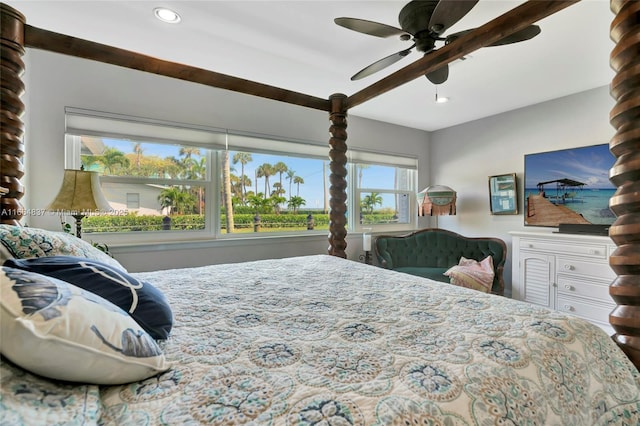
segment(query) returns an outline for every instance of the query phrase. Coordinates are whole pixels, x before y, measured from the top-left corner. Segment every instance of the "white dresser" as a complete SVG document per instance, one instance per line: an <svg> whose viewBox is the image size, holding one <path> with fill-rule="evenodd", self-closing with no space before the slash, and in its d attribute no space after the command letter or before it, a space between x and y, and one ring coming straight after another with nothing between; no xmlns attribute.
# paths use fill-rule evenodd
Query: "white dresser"
<svg viewBox="0 0 640 426"><path fill-rule="evenodd" d="M608 236L597 236L553 233L549 231L537 232L511 232L512 238L512 295L514 299L525 301L582 317L601 327L612 335L614 330L610 327L608 320L609 313L614 309L615 304L609 295L609 286L616 276L609 265L608 260L616 246Z"/></svg>

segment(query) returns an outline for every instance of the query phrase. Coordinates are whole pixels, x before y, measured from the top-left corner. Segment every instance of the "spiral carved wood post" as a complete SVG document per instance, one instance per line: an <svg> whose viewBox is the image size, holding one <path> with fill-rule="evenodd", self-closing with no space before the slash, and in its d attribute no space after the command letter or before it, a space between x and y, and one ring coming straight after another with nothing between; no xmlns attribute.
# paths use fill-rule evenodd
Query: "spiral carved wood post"
<svg viewBox="0 0 640 426"><path fill-rule="evenodd" d="M347 185L347 167L346 145L347 135L347 114L345 104L347 96L343 94L332 94L329 99L331 103L330 118L331 123L330 130L331 135L329 156L330 160L330 185L329 240L330 245L327 253L339 257L346 258L346 251L347 219L346 215L347 207L346 203L347 197L346 189Z"/></svg>
<svg viewBox="0 0 640 426"><path fill-rule="evenodd" d="M21 79L25 67L21 57L25 54L24 43L24 28L26 21L23 15L9 6L0 3L0 26L1 38L0 61L0 74L1 78L0 91L0 186L3 190L0 194L0 223L5 224L17 225L24 214L22 205L19 200L24 196L24 187L20 181L24 173L22 158L24 154L24 146L22 139L24 132L24 125L20 118L26 108L20 97L24 92L25 86Z"/></svg>
<svg viewBox="0 0 640 426"><path fill-rule="evenodd" d="M610 314L609 320L616 333L613 338L636 366L640 369L640 2L633 0L610 0L611 9L616 15L611 25L610 36L616 44L611 54L610 63L616 74L610 86L610 92L616 103L610 114L610 121L617 132L610 142L610 149L616 158L616 162L610 172L610 180L618 187L610 202L610 206L617 217L608 234L618 246L610 258L610 265L618 276L610 286L610 294L618 306Z"/></svg>

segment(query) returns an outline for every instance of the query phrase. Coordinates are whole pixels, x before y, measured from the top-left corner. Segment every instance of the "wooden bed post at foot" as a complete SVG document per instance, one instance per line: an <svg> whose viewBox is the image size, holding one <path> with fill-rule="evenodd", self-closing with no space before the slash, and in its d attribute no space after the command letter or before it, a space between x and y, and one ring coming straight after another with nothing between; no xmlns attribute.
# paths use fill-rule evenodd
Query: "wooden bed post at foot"
<svg viewBox="0 0 640 426"><path fill-rule="evenodd" d="M346 258L346 251L347 244L345 239L347 234L346 225L347 225L346 206L347 195L346 191L347 185L346 177L347 171L346 165L347 161L346 150L347 130L346 94L332 94L329 99L331 103L330 118L331 123L330 130L331 135L329 156L330 160L330 186L329 239L328 254L339 257Z"/></svg>
<svg viewBox="0 0 640 426"><path fill-rule="evenodd" d="M19 200L24 196L24 187L20 181L24 173L22 158L24 154L24 146L22 139L24 132L24 125L21 119L25 106L20 97L24 92L25 87L20 75L24 72L24 63L21 59L25 52L24 43L24 29L26 21L24 16L12 8L4 4L0 4L0 26L1 36L0 67L1 81L0 92L1 96L0 129L0 224L18 225L24 213L22 205Z"/></svg>
<svg viewBox="0 0 640 426"><path fill-rule="evenodd" d="M609 291L617 306L609 316L609 320L616 333L612 337L634 364L640 370L640 84L640 2L632 0L610 0L611 9L616 15L611 25L611 38L616 44L611 54L610 63L616 74L610 86L610 92L616 103L610 114L610 121L617 132L610 142L610 149L616 158L616 162L610 172L610 180L618 187L609 204L617 217L608 234L618 246L610 258L610 265L618 276L610 286Z"/></svg>

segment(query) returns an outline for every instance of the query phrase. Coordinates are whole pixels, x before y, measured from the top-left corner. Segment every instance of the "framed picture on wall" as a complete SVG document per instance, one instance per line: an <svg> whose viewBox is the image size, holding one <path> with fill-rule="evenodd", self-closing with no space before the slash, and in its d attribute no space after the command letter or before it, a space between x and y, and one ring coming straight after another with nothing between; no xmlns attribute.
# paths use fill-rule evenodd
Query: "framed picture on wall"
<svg viewBox="0 0 640 426"><path fill-rule="evenodd" d="M518 197L517 190L517 181L515 173L491 176L488 179L489 186L490 206L491 215L514 215L518 214L518 210L517 201Z"/></svg>

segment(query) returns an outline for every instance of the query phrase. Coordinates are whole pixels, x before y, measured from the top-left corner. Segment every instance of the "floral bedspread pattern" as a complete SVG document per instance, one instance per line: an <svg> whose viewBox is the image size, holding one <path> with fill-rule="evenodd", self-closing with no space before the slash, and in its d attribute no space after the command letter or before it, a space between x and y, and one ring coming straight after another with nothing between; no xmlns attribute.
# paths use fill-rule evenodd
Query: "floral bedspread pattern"
<svg viewBox="0 0 640 426"><path fill-rule="evenodd" d="M390 425L413 424L469 425L640 425L640 374L602 330L582 320L517 301L323 255L134 274L154 284L166 294L175 315L171 337L161 345L169 361L176 361L174 368L158 376L124 386L100 387L100 408L87 396L95 396L94 387L75 386L79 393L71 400L84 404L82 422L115 425L200 425ZM31 376L19 390L16 383L3 383L0 408L6 408L5 417L15 415L16 391L32 397L44 393L31 388L39 383ZM59 405L54 384L42 381L50 402ZM60 385L58 393L68 395L69 385Z"/></svg>

